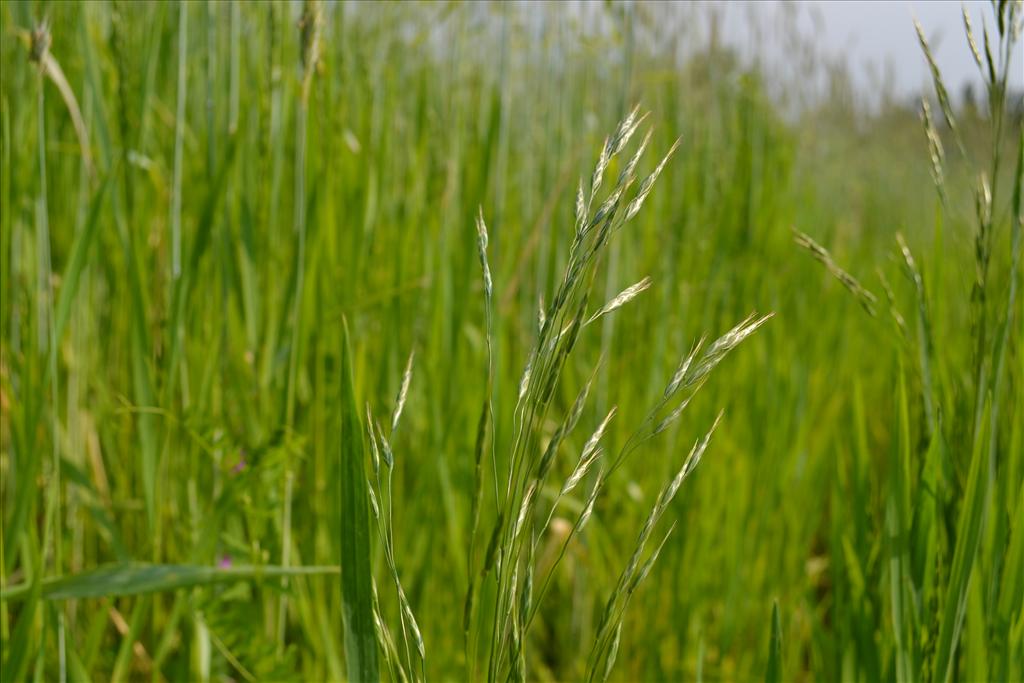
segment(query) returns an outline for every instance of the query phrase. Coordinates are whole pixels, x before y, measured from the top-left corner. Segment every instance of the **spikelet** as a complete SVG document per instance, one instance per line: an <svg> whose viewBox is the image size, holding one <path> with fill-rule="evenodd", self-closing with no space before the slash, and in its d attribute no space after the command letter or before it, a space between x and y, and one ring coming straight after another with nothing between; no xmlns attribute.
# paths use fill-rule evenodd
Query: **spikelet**
<svg viewBox="0 0 1024 683"><path fill-rule="evenodd" d="M564 437L574 429L581 415L598 367L601 366L599 361L589 379L579 393L564 421L555 432L548 444L539 464L537 478L543 481L549 471L558 448Z"/></svg>
<svg viewBox="0 0 1024 683"><path fill-rule="evenodd" d="M907 328L904 318L898 309L895 294L884 272L881 268L876 268L876 273L879 279L889 305L890 314L893 319L900 337L905 339L907 336Z"/></svg>
<svg viewBox="0 0 1024 683"><path fill-rule="evenodd" d="M685 382L686 386L691 386L706 376L730 351L747 338L769 319L774 315L770 313L759 318L753 313L716 340L703 355L700 360L687 375Z"/></svg>
<svg viewBox="0 0 1024 683"><path fill-rule="evenodd" d="M641 583L645 580L653 566L656 562L665 544L675 529L677 523L673 523L665 534L663 539L636 573L632 580L627 588L627 593L632 594Z"/></svg>
<svg viewBox="0 0 1024 683"><path fill-rule="evenodd" d="M590 197L589 201L592 203L597 192L601 187L603 176L608 164L610 156L610 143L608 138L606 138L593 173L591 183Z"/></svg>
<svg viewBox="0 0 1024 683"><path fill-rule="evenodd" d="M860 282L846 271L836 264L831 255L825 248L816 242L808 235L798 230L794 229L796 243L807 250L820 262L853 294L868 313L872 316L876 315L874 307L877 301L877 297L863 286Z"/></svg>
<svg viewBox="0 0 1024 683"><path fill-rule="evenodd" d="M392 437L397 428L407 397L411 379L415 351L411 351L409 355L402 379L391 421L391 427Z"/></svg>
<svg viewBox="0 0 1024 683"><path fill-rule="evenodd" d="M619 647L622 627L621 620L616 628L614 636L608 653L602 678L602 681L607 681L616 660Z"/></svg>
<svg viewBox="0 0 1024 683"><path fill-rule="evenodd" d="M306 0L303 6L303 12L299 22L300 36L301 60L303 73L301 87L301 98L304 105L308 102L312 79L319 61L322 15L322 10L319 0Z"/></svg>
<svg viewBox="0 0 1024 683"><path fill-rule="evenodd" d="M560 491L559 496L563 496L572 491L586 475L589 471L593 463L599 459L603 452L602 448L596 447L581 457L570 476L566 481Z"/></svg>
<svg viewBox="0 0 1024 683"><path fill-rule="evenodd" d="M581 455L585 457L591 453L596 447L598 443L603 436L608 424L615 415L617 411L617 407L613 406L585 444Z"/></svg>
<svg viewBox="0 0 1024 683"><path fill-rule="evenodd" d="M488 301L492 296L492 279L487 257L488 235L486 225L483 218L482 207L479 207L476 220L477 238L478 254L483 272L485 294Z"/></svg>
<svg viewBox="0 0 1024 683"><path fill-rule="evenodd" d="M652 132L649 128L637 149L622 170L617 181L617 185L626 185L634 179L635 170L647 147L651 138Z"/></svg>
<svg viewBox="0 0 1024 683"><path fill-rule="evenodd" d="M638 117L639 109L639 104L637 104L619 125L617 130L611 139L609 156L612 157L618 154L625 146L629 141L639 126L647 117L646 113Z"/></svg>
<svg viewBox="0 0 1024 683"><path fill-rule="evenodd" d="M532 375L532 370L535 354L531 353L530 357L529 357L522 376L519 383L518 394L518 399L521 400L526 395Z"/></svg>
<svg viewBox="0 0 1024 683"><path fill-rule="evenodd" d="M513 538L518 538L532 505L533 500L536 490L536 481L532 481L523 497L519 513L514 527Z"/></svg>
<svg viewBox="0 0 1024 683"><path fill-rule="evenodd" d="M664 393L664 397L667 398L674 394L678 389L683 381L689 369L692 365L695 359L697 354L702 347L705 341L705 337L701 337L694 345L689 353L681 360L668 385Z"/></svg>
<svg viewBox="0 0 1024 683"><path fill-rule="evenodd" d="M584 324L589 325L601 317L623 306L651 286L652 280L648 275L640 281L628 287L606 303L603 307L592 315Z"/></svg>
<svg viewBox="0 0 1024 683"><path fill-rule="evenodd" d="M585 225L586 213L586 207L582 179L580 179L577 190L574 212L575 228L575 232L577 239L581 236Z"/></svg>
<svg viewBox="0 0 1024 683"><path fill-rule="evenodd" d="M380 511L376 495L372 484L368 478L367 481L367 489L369 496L372 512L375 520L380 520Z"/></svg>
<svg viewBox="0 0 1024 683"><path fill-rule="evenodd" d="M602 489L602 469L598 468L596 482L578 519L574 527L574 533L581 532L592 515L596 501L598 495Z"/></svg>
<svg viewBox="0 0 1024 683"><path fill-rule="evenodd" d="M631 220L640 209L654 184L670 157L674 154L680 143L681 139L677 139L652 173L647 176L641 183L636 195L627 206L625 217L625 221Z"/></svg>
<svg viewBox="0 0 1024 683"><path fill-rule="evenodd" d="M688 406L689 403L693 397L693 394L688 396L674 409L663 419L656 425L651 434L651 437L662 432L670 426L674 421L678 419Z"/></svg>
<svg viewBox="0 0 1024 683"><path fill-rule="evenodd" d="M922 122L928 144L932 180L944 204L946 200L943 168L945 157L943 146L940 138L935 128L931 113L931 109L926 98L922 98Z"/></svg>
<svg viewBox="0 0 1024 683"><path fill-rule="evenodd" d="M381 456L383 457L384 463L389 470L393 468L394 462L394 457L391 447L378 423L376 426L381 450Z"/></svg>
<svg viewBox="0 0 1024 683"><path fill-rule="evenodd" d="M965 30L966 37L973 57L979 69L983 69L982 60L974 35L970 15L965 5L962 5L962 14Z"/></svg>
<svg viewBox="0 0 1024 683"><path fill-rule="evenodd" d="M369 402L366 405L366 412L367 420L366 425L371 447L371 461L375 477L379 474L380 464L380 455L374 428L375 423L372 416Z"/></svg>
<svg viewBox="0 0 1024 683"><path fill-rule="evenodd" d="M919 43L927 61L932 78L937 98L947 124L954 135L959 141L959 135L950 99L937 64L932 53L920 22L915 19L914 24Z"/></svg>

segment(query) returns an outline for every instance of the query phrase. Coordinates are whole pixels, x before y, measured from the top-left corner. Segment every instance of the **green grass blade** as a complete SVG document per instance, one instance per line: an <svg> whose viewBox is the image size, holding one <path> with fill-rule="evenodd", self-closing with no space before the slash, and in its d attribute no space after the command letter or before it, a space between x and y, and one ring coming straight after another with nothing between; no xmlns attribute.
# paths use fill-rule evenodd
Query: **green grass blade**
<svg viewBox="0 0 1024 683"><path fill-rule="evenodd" d="M993 680L1012 680L1011 663L1015 651L1022 647L1019 640L1015 641L1013 634L1014 624L1021 624L1020 614L1024 609L1024 484L1018 494L1015 513L1011 517L1009 523L1009 536L992 631L999 640L991 662L990 675ZM1019 452L1013 455L1019 456Z"/></svg>
<svg viewBox="0 0 1024 683"><path fill-rule="evenodd" d="M957 531L957 539L950 578L946 594L935 659L935 682L946 683L953 678L954 659L966 609L969 585L981 536L988 499L989 482L986 441L989 437L987 428L990 403L986 399L983 418L979 423L979 430L975 437L968 479L965 490L966 494L961 511Z"/></svg>
<svg viewBox="0 0 1024 683"><path fill-rule="evenodd" d="M910 592L911 572L909 552L911 453L910 421L905 371L901 360L899 364L898 419L898 434L887 502L885 524L890 546L889 551L889 582L890 604L895 654L896 680L909 682L915 679L914 673L913 618Z"/></svg>
<svg viewBox="0 0 1024 683"><path fill-rule="evenodd" d="M253 579L262 579L288 576L338 573L339 568L330 566L285 567L274 566L239 565L225 568L195 565L159 564L129 562L105 565L90 571L42 580L41 597L52 600L110 597L118 597L175 590L176 589ZM0 601L14 601L30 596L32 586L26 582L0 590Z"/></svg>
<svg viewBox="0 0 1024 683"><path fill-rule="evenodd" d="M144 625L144 619L151 605L151 601L148 596L144 596L135 601L128 622L128 631L124 633L119 645L110 678L111 683L119 683L129 677L134 659L134 646L137 642Z"/></svg>
<svg viewBox="0 0 1024 683"><path fill-rule="evenodd" d="M13 631L9 639L2 639L4 656L0 668L0 683L8 683L25 680L27 669L34 647L35 637L33 636L38 608L40 604L41 582L35 581L26 585L25 593L28 598L20 613Z"/></svg>
<svg viewBox="0 0 1024 683"><path fill-rule="evenodd" d="M765 677L766 683L781 683L782 678L781 624L777 600L773 604L771 623L771 630L769 654Z"/></svg>
<svg viewBox="0 0 1024 683"><path fill-rule="evenodd" d="M341 427L339 496L341 508L340 514L341 580L346 655L348 676L351 681L379 681L378 656L372 606L372 576L370 564L371 551L369 529L368 495L361 422L354 394L352 363L348 329L345 321L343 329L341 369Z"/></svg>
<svg viewBox="0 0 1024 683"><path fill-rule="evenodd" d="M106 194L107 182L106 178L93 198L92 205L85 226L78 234L72 247L71 255L61 281L55 316L55 322L53 334L54 343L58 344L70 313L71 307L77 293L81 275L96 234L99 221L99 216Z"/></svg>
<svg viewBox="0 0 1024 683"><path fill-rule="evenodd" d="M74 647L69 647L68 650L69 679L75 683L89 683L93 680Z"/></svg>

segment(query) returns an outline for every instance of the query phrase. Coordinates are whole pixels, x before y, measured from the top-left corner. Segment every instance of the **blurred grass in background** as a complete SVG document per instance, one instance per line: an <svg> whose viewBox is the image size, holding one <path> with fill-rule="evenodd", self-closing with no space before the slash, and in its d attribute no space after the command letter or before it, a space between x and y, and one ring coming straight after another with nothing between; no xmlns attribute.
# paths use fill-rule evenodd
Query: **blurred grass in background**
<svg viewBox="0 0 1024 683"><path fill-rule="evenodd" d="M554 404L567 409L600 354L604 364L571 451L616 404L607 443L620 446L696 338L723 333L754 309L777 316L721 366L678 424L627 463L560 567L527 643L531 680L582 677L599 611L663 482L722 407L726 413L706 458L669 509L679 525L627 613L613 680L753 680L768 668L773 598L778 600L783 680L930 679L961 521L977 460L983 514L952 678L1007 680L1024 676L1021 575L1024 571L1024 360L1019 299L1007 306L1019 197L1021 103L1011 97L999 139L984 108L956 112L964 156L933 104L946 152L944 205L936 191L918 107L887 100L869 112L839 66L819 64L810 46L794 46L793 62L830 85L824 97L801 101L800 82L767 85L758 69L715 41L700 7L455 4L326 5L316 67L305 69L299 5L280 3L17 3L3 5L0 214L2 539L0 619L6 678L325 680L344 672L336 487L343 316L351 332L357 401L388 415L411 349L416 368L395 449L395 563L425 639L428 677L455 681L468 675L462 632L475 439L486 375L485 322L474 222L479 205L487 219L494 284L496 451L511 445L513 400L535 329L538 299L550 296L571 242L575 185L592 170L603 137L637 101L652 113L654 151L683 141L633 225L614 243L596 289L605 299L648 274L654 286L583 339ZM120 574L93 596L59 601L44 580L128 560L191 566L156 593ZM1001 154L990 213L990 266L978 295L974 167L989 168L993 149ZM879 297L875 319L795 243L792 227L809 234ZM73 94L74 106L33 59L33 28L46 16L52 56ZM989 344L1006 320L1005 363L976 347L978 310L989 319ZM894 237L903 233L925 283L921 298ZM263 566L325 568L309 577L271 578ZM886 315L888 286L908 332L894 337ZM228 568L246 581L195 574L195 566ZM393 621L400 606L382 589L380 610ZM974 368L986 358L993 383L983 390ZM377 548L372 562L381 581L385 557ZM992 422L979 432L976 405Z"/></svg>

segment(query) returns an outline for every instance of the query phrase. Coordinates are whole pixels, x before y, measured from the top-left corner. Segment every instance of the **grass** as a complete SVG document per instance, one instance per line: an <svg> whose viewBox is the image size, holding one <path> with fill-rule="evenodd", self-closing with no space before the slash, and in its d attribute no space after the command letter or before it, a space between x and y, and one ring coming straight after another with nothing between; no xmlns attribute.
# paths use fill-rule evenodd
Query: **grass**
<svg viewBox="0 0 1024 683"><path fill-rule="evenodd" d="M0 634L3 680L155 680L1020 680L1024 673L1024 371L1020 283L1022 169L1018 2L966 16L963 49L974 56L985 92L978 106L957 102L919 32L934 91L917 106L881 98L876 111L862 111L840 68L815 55L830 95L790 111L805 83L774 80L715 42L682 34L706 10L627 3L570 14L557 7L459 4L52 4L4 3L0 111Z"/></svg>

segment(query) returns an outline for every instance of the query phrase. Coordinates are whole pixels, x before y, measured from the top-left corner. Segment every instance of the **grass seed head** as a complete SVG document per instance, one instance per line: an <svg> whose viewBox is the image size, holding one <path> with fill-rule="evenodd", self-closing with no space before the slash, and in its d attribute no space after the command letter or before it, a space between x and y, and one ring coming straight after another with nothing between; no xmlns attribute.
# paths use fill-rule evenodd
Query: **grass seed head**
<svg viewBox="0 0 1024 683"><path fill-rule="evenodd" d="M381 452L385 465L389 470L393 468L394 460L392 449L381 428L379 423L376 425Z"/></svg>
<svg viewBox="0 0 1024 683"><path fill-rule="evenodd" d="M487 228L483 218L482 207L479 207L476 222L478 252L479 258L483 272L485 295L488 300L492 297L492 279L487 257L488 235Z"/></svg>
<svg viewBox="0 0 1024 683"><path fill-rule="evenodd" d="M409 355L403 375L401 384L392 416L391 425L391 431L393 435L398 425L407 397L410 384L415 352L411 351Z"/></svg>
<svg viewBox="0 0 1024 683"><path fill-rule="evenodd" d="M852 293L861 305L873 318L876 314L875 307L878 298L863 286L859 281L836 263L829 252L808 235L794 228L795 242L802 247L806 249L837 279Z"/></svg>
<svg viewBox="0 0 1024 683"><path fill-rule="evenodd" d="M596 312L586 321L585 325L589 325L599 318L620 308L650 287L652 283L652 279L648 275L640 281L628 287L606 303L601 309Z"/></svg>

